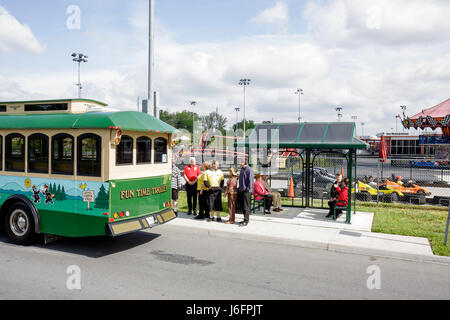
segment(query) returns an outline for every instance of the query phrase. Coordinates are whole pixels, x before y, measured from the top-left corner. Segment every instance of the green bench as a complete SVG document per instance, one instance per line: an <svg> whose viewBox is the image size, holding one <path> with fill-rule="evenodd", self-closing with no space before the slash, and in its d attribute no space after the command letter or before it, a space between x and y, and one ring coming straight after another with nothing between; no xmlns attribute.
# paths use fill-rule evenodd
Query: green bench
<svg viewBox="0 0 450 320"><path fill-rule="evenodd" d="M264 198L260 200L256 200L254 196L252 194L251 199L251 206L250 204L251 209L251 213L255 213L256 210L260 210L261 206L264 208L264 216L265 214L265 198Z"/></svg>
<svg viewBox="0 0 450 320"><path fill-rule="evenodd" d="M336 210L341 210L343 211L348 209L348 204L346 202L342 201L338 201L334 207L333 214L333 220L335 220L337 219L336 214ZM338 204L345 204L345 206L341 205Z"/></svg>

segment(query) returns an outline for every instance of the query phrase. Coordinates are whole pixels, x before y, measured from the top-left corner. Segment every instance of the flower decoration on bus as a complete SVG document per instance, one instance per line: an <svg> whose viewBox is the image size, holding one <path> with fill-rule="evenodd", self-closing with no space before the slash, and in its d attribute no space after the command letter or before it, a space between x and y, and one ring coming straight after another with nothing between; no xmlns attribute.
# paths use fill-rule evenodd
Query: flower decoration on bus
<svg viewBox="0 0 450 320"><path fill-rule="evenodd" d="M31 180L29 179L25 179L25 186L26 188L30 188L31 186Z"/></svg>

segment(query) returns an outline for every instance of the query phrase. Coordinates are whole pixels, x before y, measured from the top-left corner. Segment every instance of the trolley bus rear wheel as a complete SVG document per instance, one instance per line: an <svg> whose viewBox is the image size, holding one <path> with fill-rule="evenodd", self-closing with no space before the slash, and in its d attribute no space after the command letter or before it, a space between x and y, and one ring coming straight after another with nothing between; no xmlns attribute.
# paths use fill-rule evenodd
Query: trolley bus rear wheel
<svg viewBox="0 0 450 320"><path fill-rule="evenodd" d="M8 212L5 217L5 222L4 224L6 232L13 243L24 245L30 244L36 239L36 235L34 229L35 228L33 215L31 213L28 207L24 203L17 202L10 207Z"/></svg>

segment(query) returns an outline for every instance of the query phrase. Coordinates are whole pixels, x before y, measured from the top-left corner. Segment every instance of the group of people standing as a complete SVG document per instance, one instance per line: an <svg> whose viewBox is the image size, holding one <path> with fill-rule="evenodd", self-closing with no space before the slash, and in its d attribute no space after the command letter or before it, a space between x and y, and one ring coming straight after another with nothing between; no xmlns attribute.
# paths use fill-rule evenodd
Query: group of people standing
<svg viewBox="0 0 450 320"><path fill-rule="evenodd" d="M197 220L207 219L209 223L212 221L223 222L220 214L223 210L222 203L222 196L226 197L228 202L229 218L226 224L234 224L236 209L239 204L245 219L238 225L246 226L249 222L251 194L254 190L255 200L265 199L266 207L266 213L270 211L270 206L279 199L279 207L275 207L275 211L281 210L281 196L277 193L271 193L270 188L266 182L262 182L260 174L256 176L256 182L254 181L255 177L253 170L248 164L248 159L240 159L240 165L241 169L238 176L238 170L234 167L229 170L229 178L226 185L226 190L222 195L222 189L225 184L225 180L223 172L219 168L219 163L215 160L210 163L204 162L201 169L196 163L196 159L192 157L189 163L182 172L172 163L172 193L173 207L177 215L178 209L178 191L182 186L182 178L186 183L186 188L188 208L188 215L194 215ZM198 214L197 212L197 202L199 209Z"/></svg>

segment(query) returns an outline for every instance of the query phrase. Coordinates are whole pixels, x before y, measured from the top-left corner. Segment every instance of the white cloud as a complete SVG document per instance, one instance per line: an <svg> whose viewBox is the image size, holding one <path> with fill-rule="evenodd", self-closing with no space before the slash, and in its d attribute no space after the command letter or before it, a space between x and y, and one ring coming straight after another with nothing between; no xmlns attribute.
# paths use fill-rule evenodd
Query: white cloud
<svg viewBox="0 0 450 320"><path fill-rule="evenodd" d="M33 53L38 54L42 53L45 49L34 36L30 28L26 25L22 24L4 8L0 5L0 53L5 52L12 52L18 50L24 50Z"/></svg>
<svg viewBox="0 0 450 320"><path fill-rule="evenodd" d="M308 121L336 121L335 106L344 106L344 120L349 121L353 115L358 116L358 122L365 122L365 134L372 134L395 127L395 115L400 112L400 105L407 105L409 115L448 99L448 89L450 82L450 37L439 34L432 39L424 35L446 24L437 13L436 21L430 21L428 13L423 20L426 27L411 26L402 21L412 19L417 1L403 2L406 18L384 30L388 25L384 17L380 22L382 35L374 35L357 13L363 13L373 1L365 1L336 0L336 6L330 2L311 1L304 16L314 36L307 34L294 34L251 36L230 41L202 42L184 44L176 40L176 35L158 20L156 27L156 61L155 87L160 93L161 106L172 112L190 108L189 101L198 100L197 112L204 115L219 107L219 112L228 118L230 126L236 119L235 107L241 107L240 119L242 119L243 92L237 81L243 77L253 79L247 91L246 117L257 121L270 120L281 122L297 121L298 97L293 92L300 86L306 94L302 98L302 117ZM82 80L84 88L83 96L102 100L117 108L135 110L137 97L146 95L147 67L147 26L137 22L145 20L145 10L137 8L130 21L135 28L123 34L100 29L100 33L92 32L91 37L103 40L90 57L107 61L102 68L94 69L92 64L83 69ZM0 96L10 99L37 98L58 98L76 96L76 75L51 70L44 75L32 73L22 77L12 75L8 80L0 77ZM434 12L436 6L442 4L443 13L447 5L442 1L426 1L431 8L423 8L423 13ZM380 0L381 7L393 9L392 15L401 11L397 4L387 7L387 2ZM420 37L411 41L411 36L420 28L425 28ZM379 23L375 19L368 22L372 29ZM395 46L388 44L398 38ZM114 58L107 53L114 52ZM130 42L134 46L130 52Z"/></svg>
<svg viewBox="0 0 450 320"><path fill-rule="evenodd" d="M275 6L264 10L254 17L250 19L250 23L251 22L258 25L266 25L280 27L284 28L287 24L289 20L289 9L287 5L284 1L278 1Z"/></svg>
<svg viewBox="0 0 450 320"><path fill-rule="evenodd" d="M329 0L322 2L310 0L307 5L302 17L308 21L309 29L321 44L329 46L338 46L353 47L371 43L393 46L422 43L432 43L447 40L450 36L450 2L446 0L360 0Z"/></svg>

